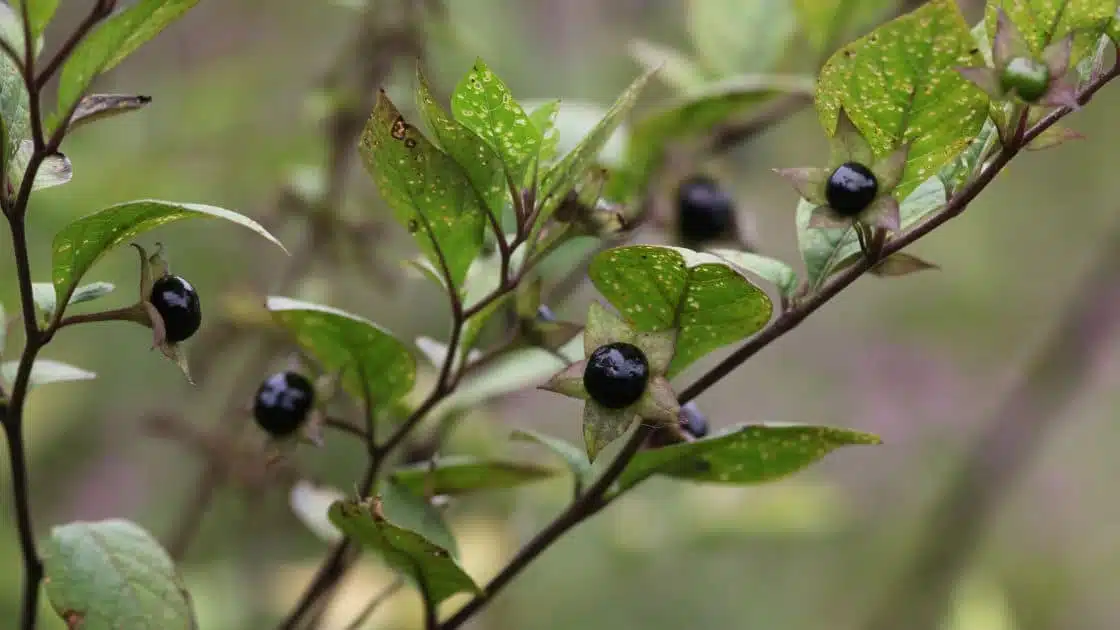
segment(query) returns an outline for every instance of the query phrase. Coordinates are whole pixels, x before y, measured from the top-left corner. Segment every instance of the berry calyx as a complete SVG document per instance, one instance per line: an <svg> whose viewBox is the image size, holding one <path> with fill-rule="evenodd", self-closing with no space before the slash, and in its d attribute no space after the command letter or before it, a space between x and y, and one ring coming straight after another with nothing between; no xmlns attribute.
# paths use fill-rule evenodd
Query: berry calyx
<svg viewBox="0 0 1120 630"><path fill-rule="evenodd" d="M714 240L726 235L733 229L735 216L734 202L728 193L709 177L697 175L684 180L679 186L677 194L678 224L681 238L685 241L696 243L702 243Z"/></svg>
<svg viewBox="0 0 1120 630"><path fill-rule="evenodd" d="M682 407L680 416L682 429L695 438L699 439L708 435L710 429L709 424L706 418L691 401Z"/></svg>
<svg viewBox="0 0 1120 630"><path fill-rule="evenodd" d="M285 437L292 434L305 423L314 402L315 395L313 386L310 380L301 374L291 371L285 371L274 374L262 382L254 397L253 415L258 426L274 437Z"/></svg>
<svg viewBox="0 0 1120 630"><path fill-rule="evenodd" d="M202 317L199 297L193 286L182 277L168 274L157 279L153 284L148 300L163 319L166 341L170 343L178 343L191 337L200 328Z"/></svg>
<svg viewBox="0 0 1120 630"><path fill-rule="evenodd" d="M826 184L826 198L830 207L839 214L846 217L853 217L857 215L869 206L878 194L878 181L873 172L865 165L855 162L847 162L836 168L829 177Z"/></svg>
<svg viewBox="0 0 1120 630"><path fill-rule="evenodd" d="M1000 76L1000 85L1004 92L1015 91L1024 101L1034 102L1040 99L1047 91L1050 81L1050 71L1046 65L1035 60L1025 57L1017 57L1010 60Z"/></svg>
<svg viewBox="0 0 1120 630"><path fill-rule="evenodd" d="M620 409L635 403L645 391L649 378L649 365L645 354L637 347L631 344L622 342L615 342L598 347L588 358L583 377L583 384L588 394L596 403L611 409Z"/></svg>

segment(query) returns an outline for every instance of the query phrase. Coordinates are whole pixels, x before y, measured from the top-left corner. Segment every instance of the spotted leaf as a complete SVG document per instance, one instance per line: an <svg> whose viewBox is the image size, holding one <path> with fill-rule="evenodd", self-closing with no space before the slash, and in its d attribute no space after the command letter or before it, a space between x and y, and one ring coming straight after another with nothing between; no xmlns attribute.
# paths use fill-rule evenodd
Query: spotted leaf
<svg viewBox="0 0 1120 630"><path fill-rule="evenodd" d="M500 159L493 149L469 128L452 118L436 101L427 78L418 65L417 70L417 95L418 109L444 151L461 167L476 190L485 202L488 209L496 217L501 217L504 203L508 197L508 188L502 174Z"/></svg>
<svg viewBox="0 0 1120 630"><path fill-rule="evenodd" d="M827 62L819 75L816 104L821 123L830 133L837 128L838 111L842 106L880 159L906 142L911 146L901 181L896 190L896 198L903 198L961 152L978 133L987 116L989 100L982 91L959 74L956 68L981 63L970 32L954 0L934 0L912 12L889 22L838 51Z"/></svg>
<svg viewBox="0 0 1120 630"><path fill-rule="evenodd" d="M515 99L506 84L479 58L471 70L456 87L451 100L453 114L460 123L472 131L497 153L505 167L507 173L517 182L522 182L533 161L538 155L542 141L542 135Z"/></svg>
<svg viewBox="0 0 1120 630"><path fill-rule="evenodd" d="M640 245L612 249L601 253L592 261L589 274L596 287L637 331L648 331L678 328L674 355L668 370L668 376L676 375L707 353L750 336L764 327L772 316L773 306L768 295L720 258L680 248Z"/></svg>
<svg viewBox="0 0 1120 630"><path fill-rule="evenodd" d="M656 474L697 482L745 485L774 481L795 473L816 462L837 448L854 445L875 445L882 442L877 436L845 429L815 426L769 424L743 426L725 433L690 442L644 451L635 456L618 480L620 492Z"/></svg>
<svg viewBox="0 0 1120 630"><path fill-rule="evenodd" d="M1070 33L1076 34L1071 54L1071 64L1078 64L1095 46L1098 37L1108 29L1117 11L1117 0L994 0L987 3L984 23L990 38L994 37L999 9L1003 9L1020 33L1033 54L1040 55L1049 44L1058 41Z"/></svg>
<svg viewBox="0 0 1120 630"><path fill-rule="evenodd" d="M486 214L485 203L465 171L450 157L435 146L415 127L407 122L383 90L378 96L373 113L362 134L359 148L365 164L398 221L412 233L420 248L436 268L447 275L456 289L460 289L469 267L482 248Z"/></svg>

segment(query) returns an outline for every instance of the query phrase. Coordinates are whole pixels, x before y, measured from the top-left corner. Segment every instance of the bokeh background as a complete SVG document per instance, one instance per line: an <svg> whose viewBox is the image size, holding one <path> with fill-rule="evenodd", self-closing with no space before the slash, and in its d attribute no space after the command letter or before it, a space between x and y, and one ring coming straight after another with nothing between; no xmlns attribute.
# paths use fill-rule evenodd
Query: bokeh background
<svg viewBox="0 0 1120 630"><path fill-rule="evenodd" d="M555 545L472 624L478 629L676 628L858 628L889 599L927 541L930 512L1005 396L1048 393L1050 381L1016 389L1025 366L1072 303L1076 285L1118 224L1120 184L1114 174L1120 92L1113 86L1071 121L1086 139L1020 157L964 214L913 248L943 269L892 281L865 278L698 400L714 425L774 421L837 425L879 433L884 446L841 450L800 475L763 487L737 489L652 481ZM359 9L344 3L285 0L205 2L97 84L98 91L149 93L155 101L144 111L82 128L64 146L75 167L73 183L36 194L30 216L35 281L47 281L51 235L71 219L115 202L146 197L212 203L275 223L280 189L325 160L320 78L353 34ZM1070 405L1045 422L1050 431L993 504L967 508L935 534L968 547L967 560L955 575L944 627L954 630L1070 630L1120 627L1120 550L1116 452L1120 445L1120 339L1103 336ZM206 461L177 440L154 437L143 420L173 414L189 429L249 428L250 419L238 410L264 375L257 342L245 342L207 367L194 388L150 347L149 332L123 323L65 329L45 354L98 372L98 380L36 390L28 406L35 525L41 537L55 523L116 517L132 518L166 541L178 531ZM688 49L684 0L449 0L449 27L432 25L426 64L444 98L477 54L523 98L559 97L608 104L640 69L626 51L630 38L641 37ZM224 296L244 290L274 291L285 275L299 276L284 292L361 312L407 339L445 336L443 304L431 285L402 273L398 262L413 251L406 232L388 222L360 248L358 260L331 261L323 254L295 270L247 231L213 222L187 222L162 229L144 242L163 241L173 269L199 287L208 327L219 327ZM204 630L268 629L287 612L328 547L291 515L286 484L219 489L181 566ZM822 162L825 138L812 110L807 108L719 161L701 165L720 174L753 224L763 252L795 262L794 192L769 169ZM568 481L559 479L462 501L448 513L468 570L481 584L565 503ZM508 443L509 428L523 426L577 439L579 406L566 399L531 390L472 412L452 441L458 451L544 456ZM0 628L14 625L21 576L6 465L0 503ZM344 491L352 489L362 462L360 449L333 435L325 451L301 450L298 465ZM371 557L349 579L323 627L340 629L392 577ZM107 257L86 279L115 281L120 305L135 298L136 256L125 248ZM345 193L344 212L358 221L383 221L387 211L358 166ZM369 628L419 628L418 598L406 588L376 613ZM11 256L0 257L0 300L14 312L17 299ZM72 29L87 3L65 2L47 37ZM412 59L400 59L386 83L395 94L410 89ZM595 291L585 286L556 311L578 320ZM308 227L293 219L276 230L285 242L303 242ZM660 84L644 95L641 109L663 102L672 92ZM813 62L794 48L787 66L804 72ZM720 351L691 369L683 384L724 355ZM966 535L976 518L982 527L976 550ZM274 351L265 366L278 367L286 355ZM63 627L48 613L43 628ZM1023 439L1011 428L1006 444Z"/></svg>

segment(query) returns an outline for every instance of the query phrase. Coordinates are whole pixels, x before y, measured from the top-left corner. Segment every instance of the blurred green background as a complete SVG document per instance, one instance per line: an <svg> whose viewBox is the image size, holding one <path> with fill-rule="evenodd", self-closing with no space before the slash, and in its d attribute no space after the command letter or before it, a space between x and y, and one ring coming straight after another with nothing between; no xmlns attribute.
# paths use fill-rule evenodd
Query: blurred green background
<svg viewBox="0 0 1120 630"><path fill-rule="evenodd" d="M943 268L897 281L864 279L697 401L715 425L772 420L844 426L881 434L884 446L842 450L806 472L771 486L733 490L653 481L555 545L471 626L495 630L595 628L855 628L912 557L914 539L962 452L1065 306L1071 290L1120 210L1114 164L1120 92L1111 87L1070 123L1088 139L1019 158L965 214L913 248ZM35 195L30 220L35 281L47 281L51 237L66 221L114 202L147 197L208 203L263 217L294 167L323 161L323 135L308 94L353 30L355 10L330 3L293 0L206 1L99 83L96 91L149 93L155 101L146 110L80 129L63 146L75 166L73 183ZM239 375L237 353L196 388L150 348L149 332L123 323L65 329L44 355L97 371L97 381L48 387L32 394L28 408L35 524L40 537L55 523L120 516L134 520L162 538L171 534L203 466L196 454L142 431L140 418L151 412L180 411L198 428L249 424L248 416L227 411L229 397L247 402L261 374ZM1120 506L1115 494L1120 347L1113 338L1077 398L1005 501L959 585L948 627L956 630L1120 628L1120 540L1114 533ZM609 103L640 69L625 51L632 36L688 47L682 0L450 0L454 38L441 29L429 49L428 67L444 96L478 54L523 98L559 97ZM262 492L220 491L181 567L205 630L267 629L286 613L327 548L290 514L285 485ZM825 138L812 111L807 109L712 166L753 221L764 252L797 261L793 216L795 194L770 168L822 163ZM445 336L446 316L432 286L404 275L397 263L412 252L406 233L394 225L368 247L395 282L389 287L369 272L324 264L309 270L315 281L290 291L362 313L406 338ZM284 259L244 230L210 222L186 222L158 231L173 268L200 288L204 312L218 314L223 293L242 286L273 290L264 280ZM481 584L565 503L568 482L560 479L465 501L449 513L468 570ZM460 443L497 452L518 452L505 439L509 427L524 426L577 439L578 404L531 390L471 415ZM21 580L6 465L0 508L0 628L14 624ZM298 463L346 492L361 468L360 448L333 438L325 451L302 450ZM323 627L339 630L390 577L371 557L349 579ZM125 248L109 256L86 279L115 281L121 305L135 298L136 256ZM418 598L406 589L377 613L369 628L419 628ZM360 216L388 216L357 167L346 210ZM0 256L0 301L14 312L17 299L11 256ZM66 1L46 37L72 29L86 5ZM587 286L557 312L577 320L595 292ZM394 93L411 88L411 61L400 61L390 86ZM648 108L671 93L658 85L641 102ZM724 355L721 351L691 369L683 384ZM283 240L300 237L296 228L277 231ZM63 627L48 613L42 628Z"/></svg>

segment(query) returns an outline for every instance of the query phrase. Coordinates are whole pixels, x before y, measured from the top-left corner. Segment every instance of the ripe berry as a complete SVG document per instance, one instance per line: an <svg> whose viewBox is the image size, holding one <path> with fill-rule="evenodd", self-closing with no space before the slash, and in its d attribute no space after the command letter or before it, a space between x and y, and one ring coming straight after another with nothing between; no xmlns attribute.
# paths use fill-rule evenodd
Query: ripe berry
<svg viewBox="0 0 1120 630"><path fill-rule="evenodd" d="M1000 77L1001 88L1006 92L1015 91L1024 101L1035 102L1045 94L1049 86L1050 78L1049 70L1046 65L1025 57L1016 57L1011 60L1003 71Z"/></svg>
<svg viewBox="0 0 1120 630"><path fill-rule="evenodd" d="M714 180L705 176L696 175L685 180L679 185L677 197L679 230L682 240L694 243L703 243L717 239L729 233L734 227L735 213L733 200Z"/></svg>
<svg viewBox="0 0 1120 630"><path fill-rule="evenodd" d="M694 403L690 402L684 405L681 409L682 428L694 437L698 439L707 436L709 432L709 425L707 419L699 410Z"/></svg>
<svg viewBox="0 0 1120 630"><path fill-rule="evenodd" d="M292 434L306 421L313 404L315 395L312 383L304 376L295 371L278 372L266 379L259 387L255 397L253 412L256 422L263 430L276 437L282 437Z"/></svg>
<svg viewBox="0 0 1120 630"><path fill-rule="evenodd" d="M594 351L588 359L583 378L584 385L591 398L600 405L613 409L619 409L629 406L638 400L644 392L649 379L649 365L644 353L637 347L628 343L616 342L601 346Z"/></svg>
<svg viewBox="0 0 1120 630"><path fill-rule="evenodd" d="M841 215L848 217L854 217L868 207L878 194L878 182L875 176L869 168L857 162L847 162L835 169L828 179L826 186L826 198L831 208Z"/></svg>
<svg viewBox="0 0 1120 630"><path fill-rule="evenodd" d="M167 342L178 343L191 337L200 327L202 317L199 297L193 286L181 277L168 274L157 279L153 284L149 298L150 302L163 319Z"/></svg>

